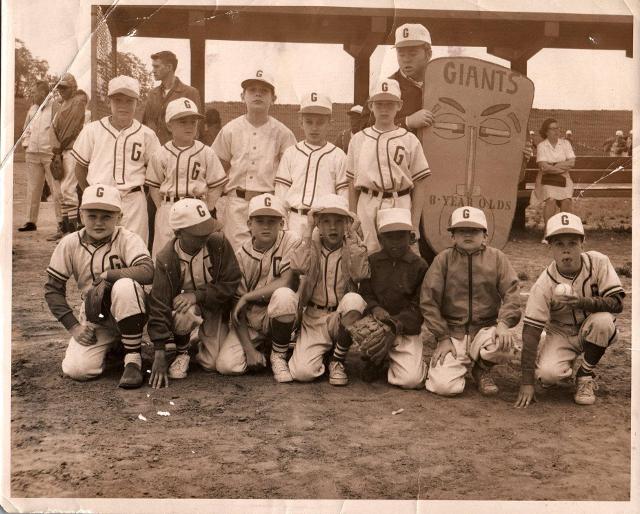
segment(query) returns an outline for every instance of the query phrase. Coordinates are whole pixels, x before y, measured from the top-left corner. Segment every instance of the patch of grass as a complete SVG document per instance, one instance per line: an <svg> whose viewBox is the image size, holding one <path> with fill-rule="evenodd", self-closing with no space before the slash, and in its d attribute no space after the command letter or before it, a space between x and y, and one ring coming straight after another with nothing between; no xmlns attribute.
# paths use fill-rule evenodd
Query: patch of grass
<svg viewBox="0 0 640 514"><path fill-rule="evenodd" d="M615 269L618 275L623 277L632 278L632 263L628 261L622 266L616 267Z"/></svg>

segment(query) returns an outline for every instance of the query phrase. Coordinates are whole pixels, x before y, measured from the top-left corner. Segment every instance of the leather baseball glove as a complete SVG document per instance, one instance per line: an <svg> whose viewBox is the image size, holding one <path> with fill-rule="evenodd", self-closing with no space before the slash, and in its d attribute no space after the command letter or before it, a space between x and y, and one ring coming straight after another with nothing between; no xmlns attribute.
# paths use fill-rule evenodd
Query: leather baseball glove
<svg viewBox="0 0 640 514"><path fill-rule="evenodd" d="M396 337L392 325L379 321L371 315L367 315L346 328L351 336L353 343L357 345L361 353L362 359L366 361L370 361L378 365L382 363L391 348Z"/></svg>
<svg viewBox="0 0 640 514"><path fill-rule="evenodd" d="M52 175L54 179L58 180L62 180L64 176L64 171L62 159L62 155L58 153L53 155L51 164L50 165L50 170Z"/></svg>
<svg viewBox="0 0 640 514"><path fill-rule="evenodd" d="M109 314L111 305L111 292L112 284L104 279L97 279L89 291L88 291L84 301L85 311L85 316L88 322L99 323L105 321Z"/></svg>

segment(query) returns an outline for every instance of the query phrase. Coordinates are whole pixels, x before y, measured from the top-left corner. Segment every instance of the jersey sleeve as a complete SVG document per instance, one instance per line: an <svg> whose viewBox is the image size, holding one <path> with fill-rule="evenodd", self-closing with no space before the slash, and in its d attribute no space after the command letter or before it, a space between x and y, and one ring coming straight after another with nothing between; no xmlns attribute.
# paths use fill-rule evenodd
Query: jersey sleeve
<svg viewBox="0 0 640 514"><path fill-rule="evenodd" d="M278 156L280 160L286 150L297 143L295 136L291 130L287 127L283 125L282 128L280 142L280 146L278 150Z"/></svg>
<svg viewBox="0 0 640 514"><path fill-rule="evenodd" d="M352 137L349 143L348 149L344 163L344 174L349 182L350 181L355 182L356 177L357 173L356 166L356 154L358 150L359 133Z"/></svg>
<svg viewBox="0 0 640 514"><path fill-rule="evenodd" d="M145 185L156 188L160 188L166 177L166 171L165 152L161 149L152 155L147 167L145 179Z"/></svg>
<svg viewBox="0 0 640 514"><path fill-rule="evenodd" d="M302 241L297 235L288 231L284 233L282 260L280 264L280 273L283 273L291 268L291 257L294 253L298 251Z"/></svg>
<svg viewBox="0 0 640 514"><path fill-rule="evenodd" d="M409 167L409 169L413 182L416 182L426 177L431 174L429 167L423 148L416 136L413 134L409 133L411 137L412 145Z"/></svg>
<svg viewBox="0 0 640 514"><path fill-rule="evenodd" d="M145 143L144 162L147 166L152 156L159 152L162 147L157 136L154 132L149 129L146 131L145 138Z"/></svg>
<svg viewBox="0 0 640 514"><path fill-rule="evenodd" d="M342 195L346 192L348 195L348 187L349 181L346 174L346 163L347 157L343 150L339 148L336 148L335 153L336 153L335 162L335 172L336 176L335 181L335 189L336 193Z"/></svg>
<svg viewBox="0 0 640 514"><path fill-rule="evenodd" d="M213 189L224 186L228 182L228 178L222 165L218 157L213 149L207 146L204 151L206 156L206 180L208 189Z"/></svg>
<svg viewBox="0 0 640 514"><path fill-rule="evenodd" d="M538 279L531 289L529 297L525 308L524 323L533 327L543 330L550 319L551 304L551 300L553 293L553 284L547 277L547 270L545 270Z"/></svg>
<svg viewBox="0 0 640 514"><path fill-rule="evenodd" d="M48 266L46 270L48 275L57 280L63 283L66 283L73 273L72 259L72 255L74 239L78 237L78 234L74 233L67 236L60 241L54 250Z"/></svg>
<svg viewBox="0 0 640 514"><path fill-rule="evenodd" d="M238 299L248 292L248 282L246 274L245 263L243 256L243 250L241 247L235 254L239 269L240 270L241 278L236 290L235 296L237 300Z"/></svg>
<svg viewBox="0 0 640 514"><path fill-rule="evenodd" d="M82 128L81 132L75 140L71 154L77 162L83 166L88 166L90 162L94 146L94 139L93 135L94 131L94 124L90 123Z"/></svg>
<svg viewBox="0 0 640 514"><path fill-rule="evenodd" d="M128 268L135 265L145 258L150 258L150 254L147 246L139 235L128 230L127 232L120 235L123 236L120 250L121 254L121 257Z"/></svg>
<svg viewBox="0 0 640 514"><path fill-rule="evenodd" d="M214 151L218 158L227 162L231 162L232 154L231 155L232 132L229 127L229 124L226 124L220 131L213 142L212 147Z"/></svg>
<svg viewBox="0 0 640 514"><path fill-rule="evenodd" d="M597 252L589 253L596 266L595 272L598 288L600 295L604 297L616 295L625 295L621 282L610 260L606 255Z"/></svg>
<svg viewBox="0 0 640 514"><path fill-rule="evenodd" d="M280 199L284 200L284 192L290 188L292 184L291 163L291 149L286 149L279 163L275 178L275 193Z"/></svg>

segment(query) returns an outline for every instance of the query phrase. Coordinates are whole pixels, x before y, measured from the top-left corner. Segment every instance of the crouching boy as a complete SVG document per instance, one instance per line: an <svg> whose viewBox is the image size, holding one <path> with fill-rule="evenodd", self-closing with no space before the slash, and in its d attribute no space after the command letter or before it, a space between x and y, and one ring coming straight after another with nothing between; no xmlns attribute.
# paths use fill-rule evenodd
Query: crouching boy
<svg viewBox="0 0 640 514"><path fill-rule="evenodd" d="M149 384L156 388L168 385L168 378L179 379L186 378L190 359L188 352L191 332L198 327L198 349L195 360L206 370L214 370L220 344L227 332L226 323L233 296L241 278L238 264L232 249L201 199L181 199L170 208L169 223L176 237L160 251L156 258L156 271L149 299L149 315L148 332L156 350ZM171 339L175 342L177 356L167 371L166 345Z"/></svg>
<svg viewBox="0 0 640 514"><path fill-rule="evenodd" d="M576 373L574 402L581 405L590 405L596 402L596 386L594 370L608 347L616 341L617 333L614 315L622 312L622 302L625 295L618 277L608 257L596 251L584 251L584 231L581 219L573 214L563 212L555 215L548 220L545 237L549 244L554 260L541 274L532 288L526 305L523 330L522 369L522 381L515 407L527 407L535 398L534 382L536 378L544 385L553 385L572 379L574 361L582 354L583 358ZM543 340L538 352L538 343ZM541 336L546 329L546 337Z"/></svg>
<svg viewBox="0 0 640 514"><path fill-rule="evenodd" d="M300 293L300 304L304 311L302 316L300 333L289 366L292 378L298 381L307 382L323 375L325 371L325 355L329 358L329 383L340 387L349 383L344 363L352 341L345 327L361 318L367 303L355 291L359 283L370 276L366 248L357 235L355 216L349 211L346 199L332 193L321 198L316 206L310 213L302 246L291 258L291 269L298 274L305 275Z"/></svg>
<svg viewBox="0 0 640 514"><path fill-rule="evenodd" d="M450 228L454 245L438 254L427 272L422 290L421 305L426 324L438 342L430 362L426 384L427 390L440 395L451 396L463 393L467 366L472 364L472 375L481 394L494 395L498 393L498 388L489 373L493 365L510 361L513 357L513 337L510 331L521 318L518 279L504 252L486 245L487 225L485 214L479 209L471 207L460 207L452 213Z"/></svg>
<svg viewBox="0 0 640 514"><path fill-rule="evenodd" d="M281 201L272 194L265 193L251 199L249 203L249 219L247 223L252 239L244 243L236 254L242 277L236 295L238 299L232 314L232 326L221 347L216 366L219 373L227 375L243 374L248 370L258 370L266 366L266 359L269 355L273 376L277 382L292 382L287 365L286 357L298 309L298 296L293 290L294 275L290 268L290 257L297 251L301 241L293 232L283 231L285 209Z"/></svg>
<svg viewBox="0 0 640 514"><path fill-rule="evenodd" d="M62 364L63 373L75 380L87 380L100 375L104 372L106 352L121 341L124 348L124 371L118 386L125 388L136 388L141 386L143 379L141 368L141 339L146 317L144 292L142 286L152 282L154 273L153 265L145 243L138 235L118 225L122 215L120 193L112 186L96 184L85 188L80 213L84 228L61 239L54 251L47 269L48 281L45 285L45 298L52 313L70 333L71 337ZM105 294L97 320L90 322L86 320L84 299L100 281L107 281L112 287ZM72 275L75 279L83 301L77 318L66 299L66 283Z"/></svg>
<svg viewBox="0 0 640 514"><path fill-rule="evenodd" d="M410 250L411 234L413 228L410 209L391 208L378 210L377 221L378 236L382 249L369 257L371 278L363 281L361 285L361 293L367 304L367 309L376 319L391 326L395 337L387 355L389 366L387 377L390 384L410 389L423 386L426 376L426 368L422 356L423 346L420 334L423 318L420 308L420 295L422 283L428 267L426 262ZM363 374L364 381L371 380L378 374L373 363L367 361Z"/></svg>

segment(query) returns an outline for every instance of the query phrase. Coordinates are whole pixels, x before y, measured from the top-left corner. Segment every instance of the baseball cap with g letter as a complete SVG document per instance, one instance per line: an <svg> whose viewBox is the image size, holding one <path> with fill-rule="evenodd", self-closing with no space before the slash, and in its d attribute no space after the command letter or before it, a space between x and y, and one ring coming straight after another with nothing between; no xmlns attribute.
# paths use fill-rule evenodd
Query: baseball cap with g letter
<svg viewBox="0 0 640 514"><path fill-rule="evenodd" d="M260 82L265 84L273 90L275 90L275 82L270 74L266 71L262 69L259 69L249 75L241 82L241 86L244 90L250 82Z"/></svg>
<svg viewBox="0 0 640 514"><path fill-rule="evenodd" d="M379 81L372 90L370 96L369 101L401 101L401 93L398 81L386 78Z"/></svg>
<svg viewBox="0 0 640 514"><path fill-rule="evenodd" d="M584 237L585 234L582 222L580 218L574 214L565 212L560 212L549 218L546 227L545 239L548 241L551 237L562 234L576 234Z"/></svg>
<svg viewBox="0 0 640 514"><path fill-rule="evenodd" d="M299 112L303 114L314 114L331 115L332 111L332 100L325 94L312 91L312 92L305 94L301 100Z"/></svg>
<svg viewBox="0 0 640 514"><path fill-rule="evenodd" d="M262 216L271 216L284 218L285 214L285 209L280 199L272 194L266 193L252 198L249 203L248 213L249 217Z"/></svg>
<svg viewBox="0 0 640 514"><path fill-rule="evenodd" d="M165 122L168 123L173 120L191 116L193 116L203 120L204 116L198 112L197 105L192 100L182 97L171 101L167 104L165 116Z"/></svg>
<svg viewBox="0 0 640 514"><path fill-rule="evenodd" d="M120 192L114 187L109 185L96 184L86 187L82 196L82 201L80 209L84 210L89 209L93 209L116 212L121 211L122 207Z"/></svg>
<svg viewBox="0 0 640 514"><path fill-rule="evenodd" d="M213 232L215 228L215 222L211 216L206 205L202 200L189 198L185 198L173 204L170 211L169 222L171 229L175 231L182 230L194 236L204 236Z"/></svg>
<svg viewBox="0 0 640 514"><path fill-rule="evenodd" d="M347 200L341 196L334 194L328 194L319 198L317 203L312 209L315 214L336 214L353 218L353 216L349 209Z"/></svg>
<svg viewBox="0 0 640 514"><path fill-rule="evenodd" d="M413 231L411 216L411 210L400 208L389 208L387 209L380 209L377 214L377 224L379 233L383 233L395 231Z"/></svg>
<svg viewBox="0 0 640 514"><path fill-rule="evenodd" d="M459 228L473 228L487 230L487 221L484 212L480 209L469 206L466 206L455 209L452 213L450 226L448 228L449 231Z"/></svg>
<svg viewBox="0 0 640 514"><path fill-rule="evenodd" d="M404 24L396 29L395 38L395 47L415 46L425 44L431 45L431 38L430 33L422 24Z"/></svg>
<svg viewBox="0 0 640 514"><path fill-rule="evenodd" d="M120 75L110 80L108 86L108 96L110 97L117 94L122 94L137 99L140 97L140 85L137 79L124 75Z"/></svg>

